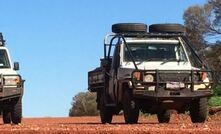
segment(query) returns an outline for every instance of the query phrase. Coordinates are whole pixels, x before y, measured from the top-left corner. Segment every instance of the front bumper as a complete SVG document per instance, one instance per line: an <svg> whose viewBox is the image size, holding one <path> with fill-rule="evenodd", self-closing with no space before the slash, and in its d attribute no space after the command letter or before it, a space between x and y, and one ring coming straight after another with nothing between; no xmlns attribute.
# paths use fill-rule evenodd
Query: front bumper
<svg viewBox="0 0 221 134"><path fill-rule="evenodd" d="M1 93L0 91L0 101L1 101L13 98L19 97L23 95L23 89L24 91L23 87L16 88L12 87L9 88L8 86L6 89L5 87L2 91Z"/></svg>
<svg viewBox="0 0 221 134"><path fill-rule="evenodd" d="M3 81L4 81L4 76L11 76L9 75L5 75L3 76L2 74L1 78L0 91L0 101L2 101L14 98L23 96L24 88L24 84L25 80L22 80L21 76L19 75L18 75L20 78L20 82L16 85L8 85L6 86Z"/></svg>
<svg viewBox="0 0 221 134"><path fill-rule="evenodd" d="M212 90L195 91L191 91L191 89L183 89L178 91L174 91L162 89L160 89L156 92L154 91L140 90L134 89L133 92L134 97L139 98L145 99L158 100L169 100L186 99L195 99L199 98L208 97L212 95Z"/></svg>
<svg viewBox="0 0 221 134"><path fill-rule="evenodd" d="M174 71L162 70L135 70L132 74L132 83L133 93L134 97L146 99L159 100L166 100L187 99L193 99L207 97L211 96L213 94L212 87L213 83L211 80L208 82L204 82L199 80L197 81L196 82L195 77L203 72L211 73L210 72L212 71L204 70L178 70ZM146 82L143 80L145 76L145 75L150 74L154 77L151 82ZM175 83L182 83L180 87L168 88L167 85L169 83ZM135 78L137 72L141 72L139 74L139 80ZM211 75L213 75L212 72ZM154 88L149 88L152 87Z"/></svg>

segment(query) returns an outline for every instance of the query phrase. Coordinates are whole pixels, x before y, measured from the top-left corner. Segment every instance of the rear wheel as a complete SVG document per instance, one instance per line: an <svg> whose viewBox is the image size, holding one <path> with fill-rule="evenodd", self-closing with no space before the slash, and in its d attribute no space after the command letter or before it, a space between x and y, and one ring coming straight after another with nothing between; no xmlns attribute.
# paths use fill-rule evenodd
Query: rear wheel
<svg viewBox="0 0 221 134"><path fill-rule="evenodd" d="M190 108L190 116L193 123L200 123L205 122L206 119L208 114L208 103L207 98L203 98L199 99L192 101Z"/></svg>
<svg viewBox="0 0 221 134"><path fill-rule="evenodd" d="M160 110L159 112L158 110L157 116L159 123L168 123L170 120L170 111L168 110Z"/></svg>
<svg viewBox="0 0 221 134"><path fill-rule="evenodd" d="M133 101L132 91L128 89L127 88L124 92L123 101L123 108L125 123L132 124L133 124L138 122L139 114L139 109L135 101L134 99Z"/></svg>
<svg viewBox="0 0 221 134"><path fill-rule="evenodd" d="M13 100L13 107L11 111L11 117L12 123L17 124L21 123L22 115L22 99L21 101L22 97L20 97Z"/></svg>
<svg viewBox="0 0 221 134"><path fill-rule="evenodd" d="M105 95L103 94L101 94L99 105L100 115L101 121L103 124L107 123L111 123L113 114L112 108L111 107L107 107L105 104Z"/></svg>

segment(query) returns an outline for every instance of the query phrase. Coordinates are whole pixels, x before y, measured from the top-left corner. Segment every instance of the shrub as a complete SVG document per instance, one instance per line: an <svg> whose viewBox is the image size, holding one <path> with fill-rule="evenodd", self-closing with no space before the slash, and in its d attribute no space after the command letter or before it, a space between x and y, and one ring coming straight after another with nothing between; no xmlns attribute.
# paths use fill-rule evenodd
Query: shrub
<svg viewBox="0 0 221 134"><path fill-rule="evenodd" d="M98 113L96 101L96 95L95 93L85 92L81 92L79 93L73 97L73 100L71 109L69 111L69 116L93 116L98 115Z"/></svg>
<svg viewBox="0 0 221 134"><path fill-rule="evenodd" d="M221 97L219 96L214 96L210 98L208 102L210 104L208 105L212 107L217 106L221 106Z"/></svg>
<svg viewBox="0 0 221 134"><path fill-rule="evenodd" d="M213 90L214 92L215 97L216 96L220 96L221 94L221 84L220 83L216 85Z"/></svg>

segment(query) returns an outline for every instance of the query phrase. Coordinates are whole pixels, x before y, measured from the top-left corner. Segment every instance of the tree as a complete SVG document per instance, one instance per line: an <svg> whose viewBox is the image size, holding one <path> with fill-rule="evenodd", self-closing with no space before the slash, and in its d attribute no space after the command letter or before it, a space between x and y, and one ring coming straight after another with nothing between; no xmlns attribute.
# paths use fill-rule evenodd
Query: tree
<svg viewBox="0 0 221 134"><path fill-rule="evenodd" d="M69 116L93 116L98 115L98 113L96 103L96 95L95 93L87 92L81 92L79 93L73 97L73 100L71 109L69 111Z"/></svg>
<svg viewBox="0 0 221 134"><path fill-rule="evenodd" d="M188 8L184 13L183 17L185 22L184 22L187 27L187 32L189 35L193 35L194 33L194 32L198 32L196 34L200 35L201 38L197 38L200 39L204 39L212 36L215 37L218 35L221 35L221 0L210 0L202 6L199 5L195 5ZM194 36L189 36L192 37Z"/></svg>
<svg viewBox="0 0 221 134"><path fill-rule="evenodd" d="M193 47L198 51L203 50L201 49L205 48L206 44L204 37L204 36L208 31L208 27L209 23L208 20L209 16L210 8L206 8L203 6L195 5L190 7L185 11L183 16L184 20L184 23L186 27L186 30L188 38L189 38L194 46Z"/></svg>
<svg viewBox="0 0 221 134"><path fill-rule="evenodd" d="M199 56L203 58L203 61L209 65L210 69L211 69L216 72L215 76L216 80L214 81L219 82L221 78L221 52L220 54L221 46L220 40L221 34L221 0L208 0L203 6L197 5L192 6L187 9L184 13L183 17L185 26L186 26L187 30L187 35L188 37L191 41L195 50L201 55Z"/></svg>
<svg viewBox="0 0 221 134"><path fill-rule="evenodd" d="M211 14L210 19L211 23L209 29L210 29L210 33L215 34L221 34L221 0L209 0L208 3L211 7L212 11L211 9Z"/></svg>
<svg viewBox="0 0 221 134"><path fill-rule="evenodd" d="M209 66L211 70L213 70L215 72L214 79L215 77L215 81L216 83L220 82L221 76L221 52L220 54L221 50L221 43L217 43L209 47L209 50L205 50L204 52L205 56L205 60Z"/></svg>

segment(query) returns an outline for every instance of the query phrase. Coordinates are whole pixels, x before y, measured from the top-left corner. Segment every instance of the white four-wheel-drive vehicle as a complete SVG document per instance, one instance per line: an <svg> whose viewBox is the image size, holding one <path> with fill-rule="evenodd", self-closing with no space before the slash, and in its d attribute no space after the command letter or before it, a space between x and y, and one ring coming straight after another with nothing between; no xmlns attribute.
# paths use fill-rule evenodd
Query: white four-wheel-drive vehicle
<svg viewBox="0 0 221 134"><path fill-rule="evenodd" d="M9 53L8 49L5 46L5 42L3 38L2 33L0 33L0 110L2 114L3 117L3 121L5 124L12 123L16 124L21 123L22 113L22 103L23 87L24 81L21 77L16 71L17 70L19 70L19 63L17 62L15 62L13 66Z"/></svg>
<svg viewBox="0 0 221 134"><path fill-rule="evenodd" d="M180 113L184 113L185 111L189 111L192 122L203 122L207 119L208 109L207 98L212 95L212 73L206 66L194 51L191 44L185 34L185 26L178 24L154 24L149 26L149 32L146 24L134 23L121 23L112 25L112 33L107 35L104 42L104 58L101 59L100 67L88 73L88 84L90 92L97 92L97 107L100 111L101 123L111 123L113 114L118 114L122 109L126 123L137 123L139 115L139 111L146 113L157 114L158 120L161 123L169 122L170 118L170 110L176 110Z"/></svg>

